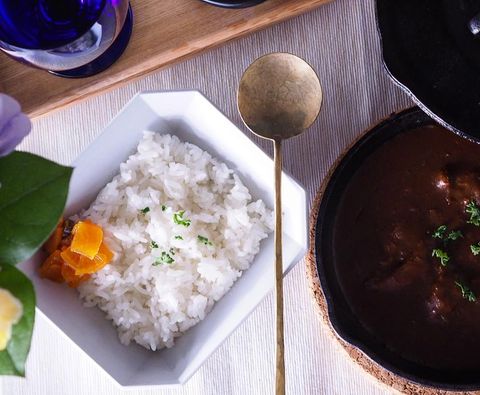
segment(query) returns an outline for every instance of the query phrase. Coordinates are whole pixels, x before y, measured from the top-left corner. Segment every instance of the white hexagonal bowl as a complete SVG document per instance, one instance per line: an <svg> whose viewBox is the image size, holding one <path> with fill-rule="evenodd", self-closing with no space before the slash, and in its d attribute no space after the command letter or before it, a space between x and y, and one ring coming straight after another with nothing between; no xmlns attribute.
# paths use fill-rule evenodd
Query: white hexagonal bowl
<svg viewBox="0 0 480 395"><path fill-rule="evenodd" d="M123 386L174 385L185 383L202 364L247 317L273 287L274 263L273 234L261 243L261 248L252 265L217 304L204 320L177 339L174 347L155 352L149 351L135 344L128 346L120 345L115 328L99 309L83 307L74 289L38 278L37 269L42 258L40 253L20 266L33 281L37 292L38 312L44 315L118 383ZM144 92L134 97L104 131L79 157L73 164L75 168L71 182L66 211L67 216L88 206L100 191L118 171L120 163L126 160L135 150L144 130L175 134L182 140L193 143L225 162L237 172L254 197L263 199L269 207L273 208L273 161L233 124L198 91L176 91L172 92ZM288 272L303 256L307 247L307 226L306 195L304 189L288 175L283 174L284 228L284 273Z"/></svg>

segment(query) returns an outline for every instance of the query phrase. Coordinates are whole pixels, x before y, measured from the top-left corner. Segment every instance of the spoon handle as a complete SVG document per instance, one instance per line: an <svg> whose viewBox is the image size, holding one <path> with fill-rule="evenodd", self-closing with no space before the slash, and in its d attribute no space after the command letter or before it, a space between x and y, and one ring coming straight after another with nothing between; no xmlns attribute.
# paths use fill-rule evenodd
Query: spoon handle
<svg viewBox="0 0 480 395"><path fill-rule="evenodd" d="M284 314L283 291L283 269L282 246L282 202L281 185L282 163L281 140L277 138L274 142L275 187L275 298L276 320L276 395L285 395L285 372L284 349Z"/></svg>

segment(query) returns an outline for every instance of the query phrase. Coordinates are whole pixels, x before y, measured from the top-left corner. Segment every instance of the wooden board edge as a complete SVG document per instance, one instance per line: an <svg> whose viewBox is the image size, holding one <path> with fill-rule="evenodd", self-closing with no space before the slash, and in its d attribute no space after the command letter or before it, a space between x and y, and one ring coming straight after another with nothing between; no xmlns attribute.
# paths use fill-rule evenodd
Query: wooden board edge
<svg viewBox="0 0 480 395"><path fill-rule="evenodd" d="M313 3L307 6L299 7L289 14L284 14L280 13L278 17L269 20L269 23L264 24L260 23L251 23L256 26L249 28L246 24L242 29L226 36L221 39L203 47L199 47L194 51L186 52L173 59L168 59L153 66L128 76L96 89L92 86L88 88L83 92L72 96L66 99L58 99L45 104L28 113L29 117L34 120L88 99L108 92L150 75L156 72L187 60L192 58L200 54L234 41L255 32L262 30L306 13L334 0L320 0L316 3ZM217 35L217 32L209 36L205 36L200 39L203 41L209 37ZM274 12L261 15L262 19ZM111 76L107 77L112 79L116 76Z"/></svg>

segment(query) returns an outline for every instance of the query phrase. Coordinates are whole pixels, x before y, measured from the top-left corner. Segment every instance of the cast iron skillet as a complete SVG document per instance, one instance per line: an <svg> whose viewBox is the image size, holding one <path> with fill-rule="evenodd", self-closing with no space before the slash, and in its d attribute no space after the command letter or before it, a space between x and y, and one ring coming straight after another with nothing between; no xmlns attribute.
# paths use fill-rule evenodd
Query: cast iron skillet
<svg viewBox="0 0 480 395"><path fill-rule="evenodd" d="M200 0L206 3L207 3L221 7L228 8L243 8L252 6L256 5L265 1L266 0Z"/></svg>
<svg viewBox="0 0 480 395"><path fill-rule="evenodd" d="M469 139L480 139L480 0L376 0L378 30L382 41L384 64L394 81L410 94L417 104L440 124Z"/></svg>
<svg viewBox="0 0 480 395"><path fill-rule="evenodd" d="M362 164L364 160L386 141L406 131L423 126L434 124L434 121L417 107L414 107L392 116L364 134L347 152L339 161L331 174L330 178L327 178L316 221L312 226L314 244L312 241L312 256L326 301L330 321L336 333L348 343L357 347L373 360L388 370L413 382L437 388L463 390L469 390L480 389L480 371L446 371L427 368L405 359L389 350L362 326L352 311L344 296L336 274L335 259L335 253L333 245L333 229L339 203L346 187L354 173Z"/></svg>

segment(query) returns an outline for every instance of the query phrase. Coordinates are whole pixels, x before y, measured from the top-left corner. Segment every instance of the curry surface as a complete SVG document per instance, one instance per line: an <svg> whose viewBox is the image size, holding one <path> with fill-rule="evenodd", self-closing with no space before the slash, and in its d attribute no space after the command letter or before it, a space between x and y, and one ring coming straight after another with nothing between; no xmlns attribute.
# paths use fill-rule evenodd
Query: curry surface
<svg viewBox="0 0 480 395"><path fill-rule="evenodd" d="M366 159L350 181L340 203L334 230L335 265L343 291L354 312L364 326L390 349L408 359L429 367L441 369L480 370L480 255L473 255L469 245L480 242L480 227L466 223L470 217L465 211L466 204L472 201L480 203L480 145L467 141L440 127L428 126L400 134L385 143ZM463 237L445 242L431 236L440 225L446 225L449 230L461 230ZM434 248L440 248L449 254L450 259L445 268L432 253ZM467 285L478 298L474 303L464 298L457 282Z"/></svg>

